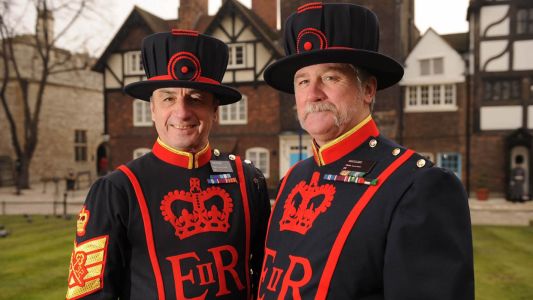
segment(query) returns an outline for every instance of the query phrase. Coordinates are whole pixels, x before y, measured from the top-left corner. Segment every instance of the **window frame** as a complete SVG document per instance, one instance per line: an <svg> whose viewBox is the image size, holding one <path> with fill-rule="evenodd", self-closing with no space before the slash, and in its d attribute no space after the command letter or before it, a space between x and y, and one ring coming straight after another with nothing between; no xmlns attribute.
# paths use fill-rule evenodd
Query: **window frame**
<svg viewBox="0 0 533 300"><path fill-rule="evenodd" d="M142 54L140 50L138 51L131 51L127 52L124 54L125 70L125 75L145 75L143 63L142 65ZM133 66L138 66L136 67Z"/></svg>
<svg viewBox="0 0 533 300"><path fill-rule="evenodd" d="M419 75L423 77L430 76L439 75L443 75L445 72L445 66L444 57L442 56L437 56L439 57L434 57L422 58L418 60L419 64ZM439 66L439 68L436 67ZM438 73L437 71L438 68Z"/></svg>
<svg viewBox="0 0 533 300"><path fill-rule="evenodd" d="M405 103L404 107L406 112L429 112L433 111L438 112L455 111L458 109L457 102L457 84L453 83L449 84L430 84L410 85L405 88ZM451 92L451 103L447 103L448 97L447 92L449 88ZM435 96L438 95L439 102L435 104ZM423 96L427 97L423 103ZM436 88L440 89L438 93L435 90Z"/></svg>
<svg viewBox="0 0 533 300"><path fill-rule="evenodd" d="M132 103L133 125L135 127L151 127L153 122L151 118L151 113L150 102L138 99L134 99ZM142 120L137 120L140 112L138 111L140 110L139 106L142 106L141 119Z"/></svg>
<svg viewBox="0 0 533 300"><path fill-rule="evenodd" d="M87 130L85 129L75 129L74 132L74 161L77 162L87 162L87 152L88 148L87 135Z"/></svg>
<svg viewBox="0 0 533 300"><path fill-rule="evenodd" d="M246 66L246 43L233 43L231 44L227 44L228 48L228 63L227 68L228 70L233 69L245 68ZM237 54L236 50L238 47L242 47L242 61L240 64L236 62L237 58Z"/></svg>
<svg viewBox="0 0 533 300"><path fill-rule="evenodd" d="M263 174L265 178L269 178L270 174L270 152L267 148L261 147L253 147L247 149L245 155L246 158L254 163L255 167L262 171ZM263 153L266 154L266 160L264 168L262 168L256 160L252 157L252 153L256 154L258 159L259 159L259 154Z"/></svg>
<svg viewBox="0 0 533 300"><path fill-rule="evenodd" d="M436 161L437 166L448 170L452 172L460 179L461 179L462 167L462 160L461 153L457 152L438 152L437 155L437 163ZM443 157L446 155L453 155L457 157L457 169L453 170L444 166L443 165Z"/></svg>
<svg viewBox="0 0 533 300"><path fill-rule="evenodd" d="M231 104L219 106L218 111L219 109L219 125L243 125L248 123L248 98L246 95L242 95L242 99L241 100ZM236 118L231 120L232 110L235 110L234 114ZM242 119L240 116L241 110L243 111L244 116Z"/></svg>

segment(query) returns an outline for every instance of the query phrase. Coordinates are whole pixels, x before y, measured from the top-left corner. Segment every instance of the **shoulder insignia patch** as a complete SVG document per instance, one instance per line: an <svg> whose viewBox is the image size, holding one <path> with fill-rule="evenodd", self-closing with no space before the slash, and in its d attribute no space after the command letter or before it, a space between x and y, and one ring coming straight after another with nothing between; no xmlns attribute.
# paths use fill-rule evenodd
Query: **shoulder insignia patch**
<svg viewBox="0 0 533 300"><path fill-rule="evenodd" d="M84 205L83 207L79 214L78 213L77 226L77 236L81 236L85 235L86 231L87 230L85 230L89 220L90 215L90 211L86 209L86 208Z"/></svg>
<svg viewBox="0 0 533 300"><path fill-rule="evenodd" d="M78 244L75 241L73 251L71 257L68 280L68 287L66 299L78 299L82 297L95 292L103 288L103 278L106 259L108 240L108 235L94 238Z"/></svg>

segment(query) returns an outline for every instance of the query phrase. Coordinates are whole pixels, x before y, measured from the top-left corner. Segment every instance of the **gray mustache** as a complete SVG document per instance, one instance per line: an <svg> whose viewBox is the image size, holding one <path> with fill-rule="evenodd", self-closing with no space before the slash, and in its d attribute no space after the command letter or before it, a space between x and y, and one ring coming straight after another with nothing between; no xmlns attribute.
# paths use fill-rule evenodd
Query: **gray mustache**
<svg viewBox="0 0 533 300"><path fill-rule="evenodd" d="M330 111L334 113L338 113L336 107L332 104L328 102L318 102L316 103L308 103L305 108L305 118L310 113L322 112L326 111Z"/></svg>

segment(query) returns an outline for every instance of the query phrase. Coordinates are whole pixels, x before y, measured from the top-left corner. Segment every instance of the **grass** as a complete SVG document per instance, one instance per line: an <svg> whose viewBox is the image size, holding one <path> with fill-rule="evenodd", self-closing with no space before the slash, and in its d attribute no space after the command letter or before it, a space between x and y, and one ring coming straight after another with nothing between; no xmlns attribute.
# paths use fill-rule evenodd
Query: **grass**
<svg viewBox="0 0 533 300"><path fill-rule="evenodd" d="M0 238L0 300L65 299L68 268L75 232L75 220L66 220L33 215L31 224L23 216L0 216L0 222L12 233L6 238ZM475 270L476 282L476 300L518 300L533 299L533 227L475 226L473 231L474 241Z"/></svg>
<svg viewBox="0 0 533 300"><path fill-rule="evenodd" d="M0 238L0 300L22 299L26 300L41 299L65 299L69 263L75 234L75 220L67 220L41 216L32 216L30 224L26 218L19 216L0 216L0 224L4 225L11 234L6 238Z"/></svg>

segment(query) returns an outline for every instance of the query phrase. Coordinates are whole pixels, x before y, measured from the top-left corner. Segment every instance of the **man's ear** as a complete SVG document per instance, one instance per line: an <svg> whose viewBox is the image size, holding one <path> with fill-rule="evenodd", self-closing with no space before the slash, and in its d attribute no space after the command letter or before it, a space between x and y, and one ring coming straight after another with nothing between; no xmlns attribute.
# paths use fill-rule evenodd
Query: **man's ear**
<svg viewBox="0 0 533 300"><path fill-rule="evenodd" d="M362 88L362 92L364 96L364 100L366 104L371 104L377 92L377 81L376 77L372 76L363 84Z"/></svg>
<svg viewBox="0 0 533 300"><path fill-rule="evenodd" d="M155 122L154 117L155 113L154 115L154 106L153 97L150 97L150 102L151 118L153 122Z"/></svg>
<svg viewBox="0 0 533 300"><path fill-rule="evenodd" d="M214 121L218 121L218 111L220 104L220 103L219 99L215 98L213 99L214 109Z"/></svg>

